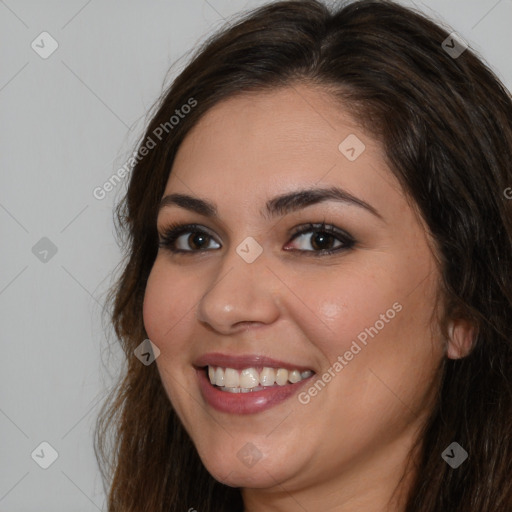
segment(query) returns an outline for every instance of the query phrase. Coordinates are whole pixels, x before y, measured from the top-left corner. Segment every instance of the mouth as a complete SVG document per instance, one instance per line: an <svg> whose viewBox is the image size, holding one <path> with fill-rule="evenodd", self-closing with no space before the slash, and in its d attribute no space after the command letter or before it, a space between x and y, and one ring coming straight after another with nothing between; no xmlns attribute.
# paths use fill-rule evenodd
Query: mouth
<svg viewBox="0 0 512 512"><path fill-rule="evenodd" d="M257 355L251 356L233 356L221 354L207 354L196 361L194 365L203 397L210 406L219 411L231 414L252 414L263 411L280 403L294 395L309 380L316 374L312 369L299 365L284 362Z"/></svg>
<svg viewBox="0 0 512 512"><path fill-rule="evenodd" d="M297 369L289 370L285 368L261 367L251 367L240 370L232 368L215 367L210 365L202 369L207 372L211 385L217 387L223 392L238 393L244 393L255 392L281 386L285 386L300 382L312 376L314 372L311 370L300 371Z"/></svg>

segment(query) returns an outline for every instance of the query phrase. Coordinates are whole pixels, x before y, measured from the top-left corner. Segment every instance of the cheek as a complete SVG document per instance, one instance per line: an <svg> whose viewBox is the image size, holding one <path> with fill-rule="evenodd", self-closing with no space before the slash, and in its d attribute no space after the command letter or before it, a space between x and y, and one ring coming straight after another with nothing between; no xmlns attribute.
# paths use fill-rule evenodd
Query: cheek
<svg viewBox="0 0 512 512"><path fill-rule="evenodd" d="M156 343L159 348L167 350L169 347L163 345L165 341L177 337L172 332L177 330L191 308L188 302L191 297L191 290L186 291L187 287L178 276L157 259L149 276L146 287L143 305L143 315L144 325L149 338Z"/></svg>
<svg viewBox="0 0 512 512"><path fill-rule="evenodd" d="M386 381L401 390L408 385L417 390L430 381L442 355L442 345L430 328L435 292L435 281L422 279L418 272L392 271L393 266L387 264L385 268L375 266L365 272L355 271L332 273L329 279L319 279L302 283L298 288L307 299L311 314L299 315L297 310L294 316L301 324L301 329L323 354L323 370L330 368L338 361L334 374L351 374L349 387L360 386L365 387L381 375Z"/></svg>
<svg viewBox="0 0 512 512"><path fill-rule="evenodd" d="M187 394L184 399L183 392L183 384L190 376L187 372L191 369L186 359L188 353L185 347L186 336L185 332L188 328L187 319L193 318L194 311L190 303L192 291L179 275L157 258L149 276L145 292L143 306L143 316L144 324L148 338L161 350L156 362L166 393L182 422L187 425L183 412L190 404Z"/></svg>
<svg viewBox="0 0 512 512"><path fill-rule="evenodd" d="M388 406L402 406L397 396L406 403L420 402L429 389L442 356L442 345L430 326L435 294L435 282L426 280L412 274L394 274L395 279L389 280L389 269L387 275L376 272L365 275L348 274L337 283L331 281L326 289L339 289L340 293L327 297L317 289L309 293L316 314L329 329L323 329L324 336L318 331L316 336L310 329L310 334L327 359L326 368L336 375L331 390L337 389L344 397L359 396L358 408L382 412Z"/></svg>
<svg viewBox="0 0 512 512"><path fill-rule="evenodd" d="M387 330L400 314L401 305L396 303L399 296L395 283L386 284L375 271L366 273L340 270L340 272L333 272L322 279L302 283L297 287L307 299L307 304L310 314L294 315L295 319L302 319L302 327L309 339L320 345L322 350L332 363L337 357L349 350L353 341L358 340L362 345L375 333Z"/></svg>
<svg viewBox="0 0 512 512"><path fill-rule="evenodd" d="M145 328L149 338L155 342L161 337L160 332L162 329L162 321L166 316L165 306L166 302L165 286L161 279L157 279L157 270L154 266L147 281L144 297L143 306L143 319Z"/></svg>

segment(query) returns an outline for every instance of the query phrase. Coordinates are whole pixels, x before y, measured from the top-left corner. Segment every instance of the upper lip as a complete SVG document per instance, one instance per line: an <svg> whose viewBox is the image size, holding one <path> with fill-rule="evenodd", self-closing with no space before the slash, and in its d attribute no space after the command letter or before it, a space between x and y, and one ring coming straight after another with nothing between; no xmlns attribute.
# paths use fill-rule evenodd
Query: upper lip
<svg viewBox="0 0 512 512"><path fill-rule="evenodd" d="M284 368L282 369L305 371L313 369L302 365L286 362L261 355L256 354L240 355L234 355L218 353L206 353L194 361L194 366L201 368L207 366L216 366L241 370L246 368L255 367Z"/></svg>

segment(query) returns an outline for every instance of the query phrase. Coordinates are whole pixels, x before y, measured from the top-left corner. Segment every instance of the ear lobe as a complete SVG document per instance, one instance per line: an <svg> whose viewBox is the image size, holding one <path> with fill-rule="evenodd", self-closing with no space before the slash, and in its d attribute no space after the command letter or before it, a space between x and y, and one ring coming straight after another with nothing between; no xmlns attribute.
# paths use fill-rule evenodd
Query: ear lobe
<svg viewBox="0 0 512 512"><path fill-rule="evenodd" d="M473 347L475 330L471 322L464 319L451 320L448 329L448 334L449 336L447 345L446 356L451 359L459 359L467 356Z"/></svg>

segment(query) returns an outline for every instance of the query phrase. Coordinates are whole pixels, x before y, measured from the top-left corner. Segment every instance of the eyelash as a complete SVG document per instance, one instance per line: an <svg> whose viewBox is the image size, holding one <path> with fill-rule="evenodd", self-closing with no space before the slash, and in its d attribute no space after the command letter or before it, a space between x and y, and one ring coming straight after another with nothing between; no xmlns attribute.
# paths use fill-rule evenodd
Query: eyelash
<svg viewBox="0 0 512 512"><path fill-rule="evenodd" d="M331 225L326 225L324 221L320 224L311 223L301 226L292 232L290 242L302 235L310 232L321 233L326 233L333 236L340 241L342 245L333 249L313 250L303 250L297 249L292 251L312 253L314 257L318 257L327 256L334 253L346 251L352 248L356 242L349 234ZM205 235L211 239L215 238L197 224L187 224L173 223L166 228L162 234L159 241L158 246L177 254L186 254L191 255L196 253L209 251L210 249L189 250L177 249L173 246L177 239L182 235L188 233L197 233Z"/></svg>

